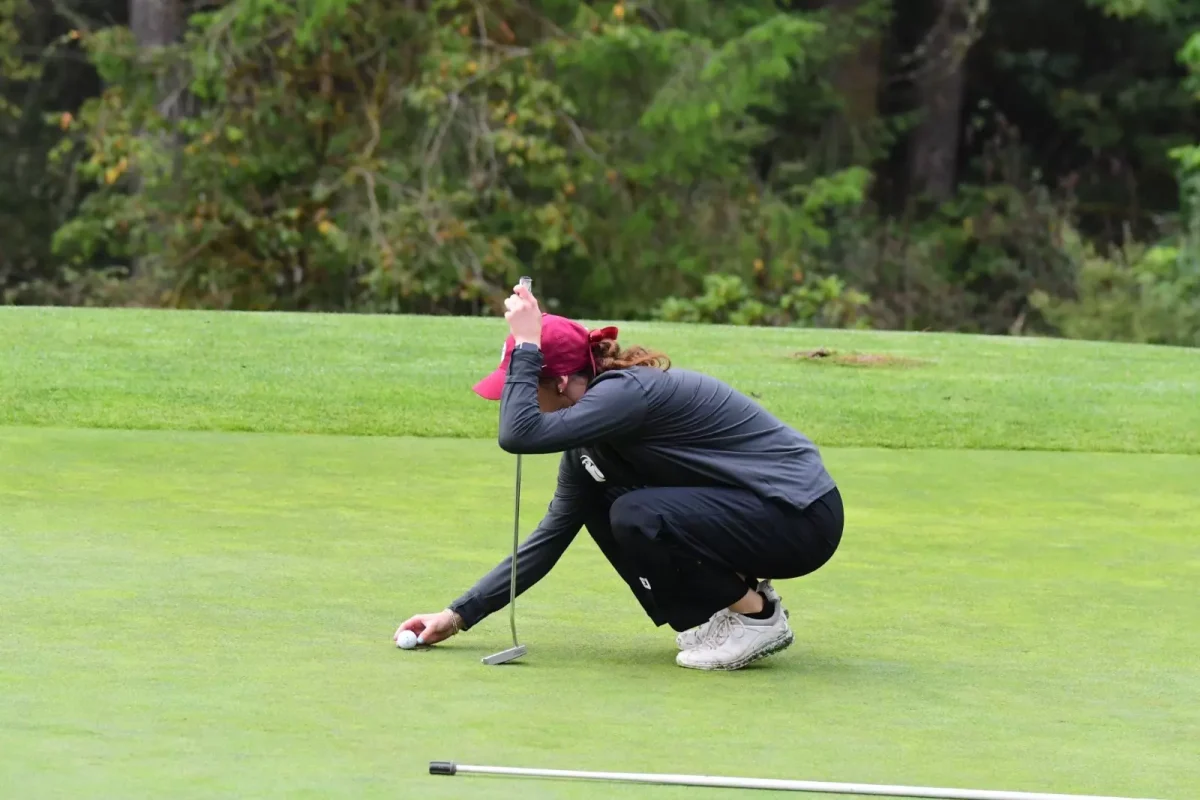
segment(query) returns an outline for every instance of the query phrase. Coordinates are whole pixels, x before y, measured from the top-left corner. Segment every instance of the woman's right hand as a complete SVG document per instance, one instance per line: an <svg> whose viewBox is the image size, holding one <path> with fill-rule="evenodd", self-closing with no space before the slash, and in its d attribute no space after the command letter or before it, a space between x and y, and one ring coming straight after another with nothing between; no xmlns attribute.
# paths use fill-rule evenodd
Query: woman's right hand
<svg viewBox="0 0 1200 800"><path fill-rule="evenodd" d="M401 624L393 636L393 641L397 640L402 631L408 630L417 635L419 644L431 645L449 638L459 632L462 622L461 618L452 610L447 609L438 613L416 615Z"/></svg>

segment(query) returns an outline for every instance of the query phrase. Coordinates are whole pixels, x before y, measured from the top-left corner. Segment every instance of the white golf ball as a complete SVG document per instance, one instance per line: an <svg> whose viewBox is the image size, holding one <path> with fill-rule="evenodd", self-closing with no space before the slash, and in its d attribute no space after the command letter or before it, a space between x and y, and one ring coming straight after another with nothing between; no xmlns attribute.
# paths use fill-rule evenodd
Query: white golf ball
<svg viewBox="0 0 1200 800"><path fill-rule="evenodd" d="M401 631L397 638L397 647L404 649L412 649L416 647L418 642L416 634L409 630Z"/></svg>

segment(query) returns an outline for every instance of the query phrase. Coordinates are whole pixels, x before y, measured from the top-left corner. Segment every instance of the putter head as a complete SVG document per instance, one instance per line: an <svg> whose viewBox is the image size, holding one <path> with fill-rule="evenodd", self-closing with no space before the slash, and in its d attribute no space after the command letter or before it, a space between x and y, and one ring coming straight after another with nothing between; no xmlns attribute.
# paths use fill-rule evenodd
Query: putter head
<svg viewBox="0 0 1200 800"><path fill-rule="evenodd" d="M481 659L482 663L486 665L498 665L508 663L517 659L525 655L527 651L526 645L518 645L508 649L488 656Z"/></svg>

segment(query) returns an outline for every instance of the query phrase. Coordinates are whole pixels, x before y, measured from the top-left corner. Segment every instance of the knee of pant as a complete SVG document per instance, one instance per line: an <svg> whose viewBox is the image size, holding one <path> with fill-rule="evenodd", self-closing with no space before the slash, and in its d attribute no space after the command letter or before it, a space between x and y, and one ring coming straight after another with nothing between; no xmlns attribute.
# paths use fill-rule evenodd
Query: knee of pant
<svg viewBox="0 0 1200 800"><path fill-rule="evenodd" d="M659 525L658 515L634 495L628 494L619 498L612 504L609 514L614 537L619 540L634 537L646 538L654 536Z"/></svg>

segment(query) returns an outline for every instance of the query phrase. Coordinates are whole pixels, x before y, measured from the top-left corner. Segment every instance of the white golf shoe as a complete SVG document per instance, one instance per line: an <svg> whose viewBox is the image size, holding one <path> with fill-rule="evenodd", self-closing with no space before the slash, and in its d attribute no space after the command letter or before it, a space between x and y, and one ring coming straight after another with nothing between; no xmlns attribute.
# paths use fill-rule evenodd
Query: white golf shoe
<svg viewBox="0 0 1200 800"><path fill-rule="evenodd" d="M676 643L679 650L683 651L699 646L718 619L731 613L726 609L721 609L712 616L707 622L677 634Z"/></svg>
<svg viewBox="0 0 1200 800"><path fill-rule="evenodd" d="M676 662L681 667L704 670L734 670L742 668L755 661L786 649L794 642L794 636L781 603L775 602L775 612L768 620L758 620L732 612L714 616L708 625L706 633L699 645L677 653Z"/></svg>
<svg viewBox="0 0 1200 800"><path fill-rule="evenodd" d="M679 650L687 650L699 646L706 636L708 631L718 618L732 613L727 609L723 609L715 614L706 622L700 625L679 633L676 637L676 643ZM779 603L781 599L769 580L760 581L756 588L768 601Z"/></svg>

